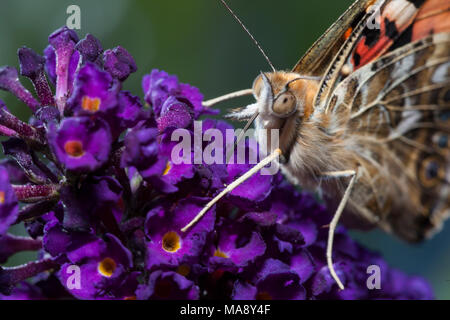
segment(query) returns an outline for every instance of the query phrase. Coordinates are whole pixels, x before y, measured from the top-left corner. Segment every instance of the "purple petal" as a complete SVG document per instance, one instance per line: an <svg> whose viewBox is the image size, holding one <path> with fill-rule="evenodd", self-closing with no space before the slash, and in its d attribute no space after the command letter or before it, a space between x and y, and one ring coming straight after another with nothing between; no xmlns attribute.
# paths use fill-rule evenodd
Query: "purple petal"
<svg viewBox="0 0 450 320"><path fill-rule="evenodd" d="M7 66L0 68L0 89L8 91L15 95L19 99L25 103L33 112L37 110L39 103L31 94L20 82L18 77L18 73L16 69L12 67Z"/></svg>
<svg viewBox="0 0 450 320"><path fill-rule="evenodd" d="M81 40L76 44L75 49L78 50L83 58L83 63L87 62L88 61L95 63L96 63L98 58L99 58L103 51L103 49L99 40L92 35L91 34L87 34L84 39Z"/></svg>
<svg viewBox="0 0 450 320"><path fill-rule="evenodd" d="M142 105L138 96L133 96L130 92L126 91L121 91L119 94L119 111L117 115L121 119L122 123L121 128L131 128L137 125L138 121L142 119L146 115L143 115Z"/></svg>
<svg viewBox="0 0 450 320"><path fill-rule="evenodd" d="M53 84L56 84L56 54L54 48L50 45L49 44L44 51L45 63L45 70L50 79Z"/></svg>
<svg viewBox="0 0 450 320"><path fill-rule="evenodd" d="M59 161L65 165L67 169L80 172L93 171L97 169L107 162L111 148L111 136L108 124L100 119L93 121L87 117L79 117L75 118L65 118L57 129L53 128L49 134L49 139L52 148Z"/></svg>
<svg viewBox="0 0 450 320"><path fill-rule="evenodd" d="M0 236L4 235L12 224L15 222L18 216L19 208L16 196L14 191L10 183L9 178L8 172L6 168L0 165Z"/></svg>
<svg viewBox="0 0 450 320"><path fill-rule="evenodd" d="M249 233L248 228L239 228L234 225L230 224L223 227L218 230L218 237L219 237L216 250L212 259L220 263L220 259L231 260L236 266L241 267L246 266L257 258L265 253L266 249L266 245L260 234L256 232Z"/></svg>
<svg viewBox="0 0 450 320"><path fill-rule="evenodd" d="M74 91L67 103L70 109L77 115L91 115L98 112L103 113L109 113L118 106L118 86L113 84L112 78L108 73L101 70L94 64L89 62L79 70L74 83Z"/></svg>
<svg viewBox="0 0 450 320"><path fill-rule="evenodd" d="M73 53L74 53L75 45L78 41L78 35L73 31L65 26L52 33L49 37L49 42L55 51L56 59L56 90L55 97L58 108L62 114L66 106L66 100L70 90L70 73L74 71L70 69L71 61Z"/></svg>
<svg viewBox="0 0 450 320"><path fill-rule="evenodd" d="M0 236L0 263L2 264L6 262L10 256L19 252L26 251L36 251L42 248L42 240L36 240L31 238L15 236L16 235L5 234L7 235Z"/></svg>
<svg viewBox="0 0 450 320"><path fill-rule="evenodd" d="M181 232L180 229L187 225L203 207L207 199L191 197L180 201L172 211L159 207L152 210L148 213L145 226L146 233L150 240L148 244L148 249L152 254L148 254L147 264L147 268L151 268L156 264L162 264L177 265L185 258L197 258L200 254L206 242L206 235L211 232L214 226L215 216L215 208L210 209L206 215L196 224L186 232Z"/></svg>
<svg viewBox="0 0 450 320"><path fill-rule="evenodd" d="M135 62L133 58L129 52L120 46L119 46L113 49L106 50L103 57L105 70L109 72L113 77L121 81L125 81L131 73L137 72L137 67Z"/></svg>
<svg viewBox="0 0 450 320"><path fill-rule="evenodd" d="M44 70L45 59L41 56L35 53L33 50L26 47L23 47L18 50L18 54L20 62L20 69L21 75L25 76L29 78L34 78L38 76Z"/></svg>
<svg viewBox="0 0 450 320"><path fill-rule="evenodd" d="M136 293L138 300L145 300L150 299L157 300L197 300L199 297L199 289L193 282L188 280L184 277L174 272L155 271L150 275L148 285L140 285Z"/></svg>
<svg viewBox="0 0 450 320"><path fill-rule="evenodd" d="M251 284L239 281L236 281L234 285L232 296L233 301L234 300L255 300L257 293L257 288Z"/></svg>

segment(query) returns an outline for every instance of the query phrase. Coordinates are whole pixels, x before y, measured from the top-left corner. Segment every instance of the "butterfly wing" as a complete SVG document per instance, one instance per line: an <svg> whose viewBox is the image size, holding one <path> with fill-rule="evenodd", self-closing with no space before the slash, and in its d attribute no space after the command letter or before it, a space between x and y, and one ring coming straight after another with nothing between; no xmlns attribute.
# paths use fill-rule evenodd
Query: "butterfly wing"
<svg viewBox="0 0 450 320"><path fill-rule="evenodd" d="M358 0L320 37L299 61L295 66L292 71L303 75L322 76L325 72L329 64L337 54L339 50L343 45L347 39L349 34L358 23L364 16L367 10L376 0Z"/></svg>
<svg viewBox="0 0 450 320"><path fill-rule="evenodd" d="M349 152L353 152L365 171L359 188L355 189L351 202L352 208L363 216L371 215L377 218L380 227L410 241L418 241L429 235L439 227L450 211L450 37L448 0L428 0L422 2L411 18L405 20L407 25L396 26L397 30L404 29L392 38L386 40L381 28L379 38L384 44L367 46L364 54L360 56L362 63L356 64L354 58L361 50L361 44L367 44L367 35L360 34L346 55L341 58L344 64L335 63L335 68L328 68L327 80L316 105L319 111L322 103L325 112L336 119L347 118L347 130L345 139L349 142ZM384 1L381 11L381 19L389 14L388 7L411 1L404 0ZM353 64L353 72L346 76L334 71L349 63ZM432 35L434 29L441 32Z"/></svg>
<svg viewBox="0 0 450 320"><path fill-rule="evenodd" d="M448 30L449 26L447 22L443 23L443 19L448 19L449 13L449 2L445 0L379 0L371 4L354 28L350 26L344 42L329 64L323 76L318 93L315 99L315 105L323 110L330 101L330 97L334 89L343 79L354 71L371 62L385 54L411 42L419 40L429 34Z"/></svg>

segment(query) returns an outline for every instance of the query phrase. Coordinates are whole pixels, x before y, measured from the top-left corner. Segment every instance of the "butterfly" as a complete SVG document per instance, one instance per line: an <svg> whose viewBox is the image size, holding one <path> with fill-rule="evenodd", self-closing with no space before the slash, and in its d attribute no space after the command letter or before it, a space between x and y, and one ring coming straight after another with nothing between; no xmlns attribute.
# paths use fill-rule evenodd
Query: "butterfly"
<svg viewBox="0 0 450 320"><path fill-rule="evenodd" d="M333 234L339 221L350 228L367 229L377 227L410 242L418 242L429 237L441 228L443 222L450 214L450 0L357 0L313 45L290 71L276 71L257 41L250 35L272 67L273 72L261 73L255 80L251 90L245 90L205 102L208 106L240 95L253 94L257 102L231 114L238 119L250 119L247 125L255 124L257 141L267 145L267 130L280 129L279 147L258 165L230 185L204 208L185 230L193 224L223 196L271 161L281 161L282 172L292 182L313 190L320 186L328 203L336 212L329 226L327 260L331 274L341 289L345 288L334 270L332 259ZM221 0L247 32L246 28L223 0Z"/></svg>

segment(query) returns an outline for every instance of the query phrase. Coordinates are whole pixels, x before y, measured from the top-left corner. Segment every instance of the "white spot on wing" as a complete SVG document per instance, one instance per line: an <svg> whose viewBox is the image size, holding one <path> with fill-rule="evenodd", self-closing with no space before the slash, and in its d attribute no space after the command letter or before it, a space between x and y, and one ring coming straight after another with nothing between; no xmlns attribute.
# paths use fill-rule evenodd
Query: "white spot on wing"
<svg viewBox="0 0 450 320"><path fill-rule="evenodd" d="M419 121L423 114L419 111L413 110L406 110L402 112L402 119L391 135L397 136L401 136L405 134L407 132Z"/></svg>
<svg viewBox="0 0 450 320"><path fill-rule="evenodd" d="M394 79L403 77L407 74L413 69L414 65L414 57L413 55L409 55L394 64L394 68L392 72L391 77Z"/></svg>
<svg viewBox="0 0 450 320"><path fill-rule="evenodd" d="M389 2L384 10L387 16L391 21L395 21L398 27L405 26L416 13L417 11L416 7L409 1L405 0L395 0L390 2Z"/></svg>
<svg viewBox="0 0 450 320"><path fill-rule="evenodd" d="M433 83L440 83L445 82L448 78L449 76L450 62L446 62L448 63L445 63L436 68L435 72L433 74L432 79L431 79Z"/></svg>

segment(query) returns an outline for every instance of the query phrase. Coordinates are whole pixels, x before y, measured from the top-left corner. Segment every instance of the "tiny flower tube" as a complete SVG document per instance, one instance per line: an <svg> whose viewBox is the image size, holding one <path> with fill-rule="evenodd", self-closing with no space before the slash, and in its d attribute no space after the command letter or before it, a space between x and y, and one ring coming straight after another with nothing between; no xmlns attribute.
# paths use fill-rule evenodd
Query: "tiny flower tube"
<svg viewBox="0 0 450 320"><path fill-rule="evenodd" d="M20 120L13 115L4 108L0 108L0 125L1 125L17 133L17 136L32 143L39 145L45 144L45 140L44 133L36 128Z"/></svg>
<svg viewBox="0 0 450 320"><path fill-rule="evenodd" d="M16 221L18 214L19 207L16 195L12 186L11 186L9 177L7 169L3 166L0 166L0 237L7 232L10 226Z"/></svg>
<svg viewBox="0 0 450 320"><path fill-rule="evenodd" d="M40 100L41 106L54 106L55 102L50 87L48 83L44 72L45 60L44 58L33 51L33 50L26 47L23 47L18 50L18 55L20 63L20 67L21 75L28 77L32 82L34 86L36 92Z"/></svg>
<svg viewBox="0 0 450 320"><path fill-rule="evenodd" d="M76 44L75 49L79 51L83 59L84 63L88 61L96 63L98 59L101 54L102 54L103 50L102 46L99 40L92 35L91 34L87 34L85 38L80 41Z"/></svg>
<svg viewBox="0 0 450 320"><path fill-rule="evenodd" d="M7 66L0 68L0 89L3 90L8 91L14 95L20 100L22 101L34 112L37 110L40 104L24 86L20 82L18 77L18 73L16 69L12 67Z"/></svg>
<svg viewBox="0 0 450 320"><path fill-rule="evenodd" d="M0 293L6 294L10 293L13 287L20 282L37 275L41 273L50 269L58 267L58 263L52 259L42 259L44 260L35 261L19 266L15 267L5 268L0 267Z"/></svg>
<svg viewBox="0 0 450 320"><path fill-rule="evenodd" d="M39 239L35 239L27 237L18 236L10 234L5 235L0 237L0 263L5 263L9 257L19 252L26 251L36 251L42 248L42 241Z"/></svg>
<svg viewBox="0 0 450 320"><path fill-rule="evenodd" d="M13 185L12 187L15 193L18 200L27 203L31 203L38 202L43 200L56 199L59 195L58 193L59 185L50 184L48 185Z"/></svg>
<svg viewBox="0 0 450 320"><path fill-rule="evenodd" d="M75 45L78 41L78 37L74 31L69 29L66 27L62 27L49 36L49 43L54 49L56 60L56 67L55 71L56 79L56 91L55 95L56 103L61 114L63 114L66 104L66 100L70 89L69 78L69 69L70 61L74 52Z"/></svg>
<svg viewBox="0 0 450 320"><path fill-rule="evenodd" d="M24 221L31 220L35 219L49 212L54 207L58 200L55 196L55 199L44 200L34 203L32 203L21 208L20 210L16 221L15 224L17 224Z"/></svg>
<svg viewBox="0 0 450 320"><path fill-rule="evenodd" d="M109 72L113 77L121 81L125 81L131 73L137 72L137 67L135 62L132 56L127 50L120 46L113 49L106 50L103 57L104 61L104 66L105 70Z"/></svg>

